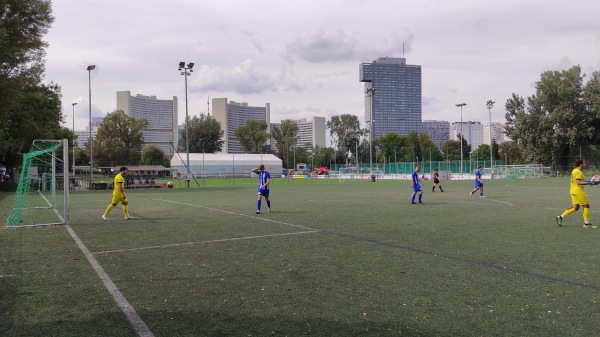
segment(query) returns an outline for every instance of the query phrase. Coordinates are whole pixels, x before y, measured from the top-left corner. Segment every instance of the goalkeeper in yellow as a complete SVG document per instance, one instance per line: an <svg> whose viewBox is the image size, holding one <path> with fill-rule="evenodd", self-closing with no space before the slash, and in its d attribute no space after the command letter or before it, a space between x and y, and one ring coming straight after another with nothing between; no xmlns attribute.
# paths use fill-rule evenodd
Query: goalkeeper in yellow
<svg viewBox="0 0 600 337"><path fill-rule="evenodd" d="M560 215L556 217L556 221L559 226L562 226L562 222L563 218L574 212L578 211L579 207L583 206L583 219L584 221L583 228L598 228L598 226L592 226L589 220L590 214L590 208L587 194L584 189L584 185L594 185L599 183L591 180L586 182L582 171L586 168L586 162L580 159L575 162L577 167L573 170L571 174L570 193L572 201L572 207L566 210Z"/></svg>
<svg viewBox="0 0 600 337"><path fill-rule="evenodd" d="M128 203L127 198L124 191L125 178L124 176L128 171L127 167L120 167L120 173L115 176L113 184L113 195L111 204L108 205L102 217L103 221L109 221L107 216L115 206L119 203L121 203L123 207L123 211L125 216L125 221L133 218L129 216L128 207Z"/></svg>

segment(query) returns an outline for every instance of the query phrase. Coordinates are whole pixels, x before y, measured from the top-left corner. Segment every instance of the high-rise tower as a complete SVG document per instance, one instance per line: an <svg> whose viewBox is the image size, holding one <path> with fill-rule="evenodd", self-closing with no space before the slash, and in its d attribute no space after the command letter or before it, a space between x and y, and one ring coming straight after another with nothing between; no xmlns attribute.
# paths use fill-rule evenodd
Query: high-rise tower
<svg viewBox="0 0 600 337"><path fill-rule="evenodd" d="M411 131L421 132L422 110L421 65L406 65L406 58L380 57L371 63L363 63L359 65L360 75L360 82L365 82L365 121L371 124L371 113L374 121L372 127L373 132L372 139L377 138L391 132L395 132L401 135L408 135Z"/></svg>

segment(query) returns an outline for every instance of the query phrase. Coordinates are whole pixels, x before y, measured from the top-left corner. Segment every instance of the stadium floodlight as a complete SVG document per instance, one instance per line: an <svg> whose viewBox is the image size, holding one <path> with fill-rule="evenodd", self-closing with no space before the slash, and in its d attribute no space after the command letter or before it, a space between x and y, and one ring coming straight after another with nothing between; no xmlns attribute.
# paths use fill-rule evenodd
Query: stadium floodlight
<svg viewBox="0 0 600 337"><path fill-rule="evenodd" d="M491 114L491 109L496 101L488 100L486 104L486 106L488 109L489 114L489 118L490 148L490 179L493 179L493 150L492 145L493 147L492 129Z"/></svg>
<svg viewBox="0 0 600 337"><path fill-rule="evenodd" d="M75 177L75 147L76 149L75 142L74 121L75 119L75 105L79 104L77 102L73 102L75 103L72 103L73 113L73 126L72 131L74 136L73 141L73 152L72 159L73 159L72 163L73 177Z"/></svg>
<svg viewBox="0 0 600 337"><path fill-rule="evenodd" d="M369 125L370 123L369 132L369 144L370 150L369 148L370 162L370 169L371 181L374 181L373 177L372 158L372 145L373 135L372 137L373 131L373 97L377 89L370 87L372 88L367 88L365 94L370 98L370 102Z"/></svg>
<svg viewBox="0 0 600 337"><path fill-rule="evenodd" d="M465 103L460 103L455 105L460 108L461 119L460 122L460 140L459 138L460 144L461 153L460 164L460 169L461 179L463 179L463 141L462 141L464 137L463 132L463 127L462 112L462 108L468 104Z"/></svg>
<svg viewBox="0 0 600 337"><path fill-rule="evenodd" d="M189 143L189 128L188 105L188 95L187 82L187 78L193 70L194 63L190 62L186 67L185 62L181 61L179 64L179 71L184 71L179 74L184 75L185 83L185 99L186 113L185 122L186 127L185 131L186 135L186 156L187 154L186 162L187 160L186 167L187 167L186 172L186 187L190 187L189 185L191 177L190 176Z"/></svg>
<svg viewBox="0 0 600 337"><path fill-rule="evenodd" d="M97 65L88 65L86 70L88 71L89 78L89 133L90 155L90 188L94 189L93 182L93 145L92 128L91 105L91 71L95 69Z"/></svg>

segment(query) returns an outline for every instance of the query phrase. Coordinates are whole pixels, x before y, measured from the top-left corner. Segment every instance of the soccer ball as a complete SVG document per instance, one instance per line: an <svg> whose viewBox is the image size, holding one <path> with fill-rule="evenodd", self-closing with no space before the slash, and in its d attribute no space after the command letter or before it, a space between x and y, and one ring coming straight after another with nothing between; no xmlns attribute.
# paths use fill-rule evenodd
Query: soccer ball
<svg viewBox="0 0 600 337"><path fill-rule="evenodd" d="M167 182L167 186L168 188L172 188L174 187L174 183L172 181L168 181L170 182Z"/></svg>
<svg viewBox="0 0 600 337"><path fill-rule="evenodd" d="M593 176L592 176L590 180L593 184L594 185L600 184L600 175L595 175Z"/></svg>

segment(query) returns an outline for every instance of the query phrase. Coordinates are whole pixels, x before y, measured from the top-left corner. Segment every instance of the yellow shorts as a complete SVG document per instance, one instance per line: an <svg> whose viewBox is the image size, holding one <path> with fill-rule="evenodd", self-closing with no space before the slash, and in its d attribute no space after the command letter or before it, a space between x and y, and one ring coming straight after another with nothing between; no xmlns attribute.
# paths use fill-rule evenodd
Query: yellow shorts
<svg viewBox="0 0 600 337"><path fill-rule="evenodd" d="M115 205L119 203L127 202L127 199L123 197L123 194L119 192L118 194L113 193L112 204Z"/></svg>
<svg viewBox="0 0 600 337"><path fill-rule="evenodd" d="M584 192L580 192L576 193L572 193L571 195L572 203L574 205L585 205L589 204L588 197L586 193Z"/></svg>

